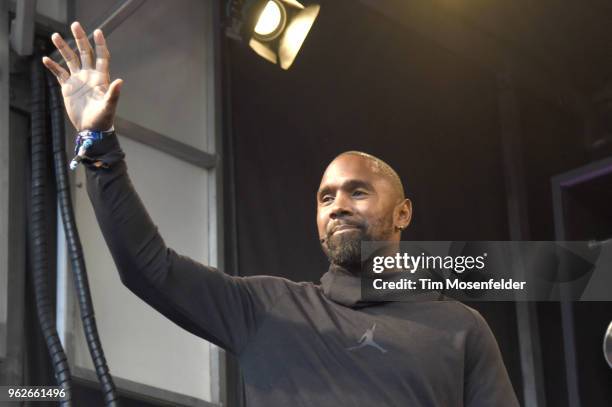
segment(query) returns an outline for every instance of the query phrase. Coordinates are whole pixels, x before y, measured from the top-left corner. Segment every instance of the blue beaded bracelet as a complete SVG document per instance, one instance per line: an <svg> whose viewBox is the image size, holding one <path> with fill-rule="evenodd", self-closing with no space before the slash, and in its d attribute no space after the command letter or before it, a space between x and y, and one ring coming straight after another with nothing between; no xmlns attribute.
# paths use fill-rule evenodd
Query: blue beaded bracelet
<svg viewBox="0 0 612 407"><path fill-rule="evenodd" d="M114 130L112 127L111 130L105 131L85 130L78 133L75 139L75 150L74 148L75 157L71 160L70 165L70 170L75 170L80 162L87 158L86 153L89 148L96 142L101 140L107 135L112 134Z"/></svg>

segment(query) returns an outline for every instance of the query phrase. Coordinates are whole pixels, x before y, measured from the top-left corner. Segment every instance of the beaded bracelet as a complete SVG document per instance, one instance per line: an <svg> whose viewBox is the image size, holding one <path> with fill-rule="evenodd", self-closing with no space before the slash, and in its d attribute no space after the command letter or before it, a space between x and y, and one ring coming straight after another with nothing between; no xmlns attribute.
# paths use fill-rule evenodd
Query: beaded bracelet
<svg viewBox="0 0 612 407"><path fill-rule="evenodd" d="M87 150L96 142L102 140L105 136L113 133L114 129L112 127L111 130L105 131L84 130L78 133L75 139L75 150L74 148L75 157L71 160L70 165L70 170L75 170L81 161L88 160L88 158L86 155Z"/></svg>

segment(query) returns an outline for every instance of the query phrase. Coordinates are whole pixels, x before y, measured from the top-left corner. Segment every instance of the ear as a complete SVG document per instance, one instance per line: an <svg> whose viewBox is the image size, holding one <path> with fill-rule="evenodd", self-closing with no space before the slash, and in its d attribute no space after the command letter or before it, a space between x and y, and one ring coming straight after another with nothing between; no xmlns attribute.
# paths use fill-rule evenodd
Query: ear
<svg viewBox="0 0 612 407"><path fill-rule="evenodd" d="M411 200L406 198L400 203L396 206L395 227L400 230L407 228L411 221L412 217L413 208Z"/></svg>

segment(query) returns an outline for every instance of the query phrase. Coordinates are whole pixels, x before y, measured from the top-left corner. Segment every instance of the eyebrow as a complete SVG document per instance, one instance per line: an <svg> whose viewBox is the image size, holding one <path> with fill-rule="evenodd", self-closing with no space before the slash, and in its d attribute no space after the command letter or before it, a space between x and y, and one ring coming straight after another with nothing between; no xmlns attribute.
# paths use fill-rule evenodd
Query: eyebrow
<svg viewBox="0 0 612 407"><path fill-rule="evenodd" d="M325 195L337 189L345 189L350 190L360 188L371 190L373 189L372 183L362 180L352 179L344 182L340 186L328 185L325 186L317 192L317 199L321 199Z"/></svg>

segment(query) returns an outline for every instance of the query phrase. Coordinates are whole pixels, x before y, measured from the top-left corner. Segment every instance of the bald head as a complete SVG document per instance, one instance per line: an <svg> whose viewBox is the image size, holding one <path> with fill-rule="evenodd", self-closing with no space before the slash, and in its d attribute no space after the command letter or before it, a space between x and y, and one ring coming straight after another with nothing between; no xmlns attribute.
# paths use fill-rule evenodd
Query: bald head
<svg viewBox="0 0 612 407"><path fill-rule="evenodd" d="M381 159L368 153L357 151L348 151L340 154L334 158L333 162L345 156L355 156L367 161L372 172L386 179L392 187L395 196L394 197L397 202L405 199L405 194L402 182L398 174L391 166Z"/></svg>

